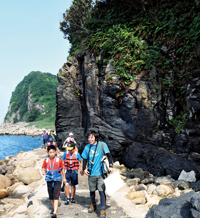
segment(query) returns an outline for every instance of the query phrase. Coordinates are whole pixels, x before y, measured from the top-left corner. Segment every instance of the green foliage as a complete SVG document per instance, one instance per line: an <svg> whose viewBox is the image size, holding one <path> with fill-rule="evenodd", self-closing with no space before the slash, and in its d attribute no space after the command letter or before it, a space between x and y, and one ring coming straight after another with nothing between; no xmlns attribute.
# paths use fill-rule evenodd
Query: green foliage
<svg viewBox="0 0 200 218"><path fill-rule="evenodd" d="M169 124L175 127L175 131L178 135L180 132L180 130L184 129L185 124L187 121L187 119L186 119L184 114L181 110L180 114L173 119L172 118L169 122Z"/></svg>
<svg viewBox="0 0 200 218"><path fill-rule="evenodd" d="M29 122L31 122L35 120L39 120L44 119L47 117L52 117L52 114L55 120L56 102L56 97L55 95L58 84L57 78L56 76L49 73L43 73L38 71L36 72L32 72L25 76L23 80L19 83L12 94L11 101L10 99L11 110L7 113L5 117L5 122L14 112L15 114L18 110L19 111L20 119L15 118L13 122L17 122L21 120L25 120ZM44 114L43 115L34 107L32 111L28 114L28 96L31 97L31 103L35 103L39 105L43 105L44 107Z"/></svg>
<svg viewBox="0 0 200 218"><path fill-rule="evenodd" d="M90 7L84 9L84 14L81 8L80 13L85 15L81 18L83 28L73 32L68 32L72 45L70 52L71 55L77 54L85 47L97 56L103 51L104 58L102 67L103 71L101 75L104 75L105 68L108 60L113 60L111 62L115 69L117 74L124 86L128 86L131 82L136 74L143 74L148 76L148 72L151 70L152 66L156 66L159 82L162 88L163 98L167 97L170 87L173 87L176 98L181 106L183 97L186 91L185 85L184 81L186 77L186 71L191 72L199 66L200 40L200 19L199 0L188 0L184 1L180 0L116 0L114 1L96 1L95 5L90 4ZM168 56L164 50L169 50L172 56ZM76 5L74 0L72 7ZM191 74L189 77L192 81ZM61 30L65 33L61 27Z"/></svg>
<svg viewBox="0 0 200 218"><path fill-rule="evenodd" d="M62 72L61 75L63 77L67 76L66 75L66 72Z"/></svg>
<svg viewBox="0 0 200 218"><path fill-rule="evenodd" d="M80 90L79 90L75 88L74 87L73 91L78 98L80 95Z"/></svg>

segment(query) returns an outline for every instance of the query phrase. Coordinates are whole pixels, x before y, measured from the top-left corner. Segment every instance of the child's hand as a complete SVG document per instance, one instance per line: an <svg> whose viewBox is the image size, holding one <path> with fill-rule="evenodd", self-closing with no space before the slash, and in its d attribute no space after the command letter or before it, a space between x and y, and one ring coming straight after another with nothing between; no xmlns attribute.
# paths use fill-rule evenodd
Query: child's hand
<svg viewBox="0 0 200 218"><path fill-rule="evenodd" d="M65 184L67 182L66 179L63 179L63 183Z"/></svg>
<svg viewBox="0 0 200 218"><path fill-rule="evenodd" d="M84 175L84 171L82 170L80 170L81 177L82 176Z"/></svg>

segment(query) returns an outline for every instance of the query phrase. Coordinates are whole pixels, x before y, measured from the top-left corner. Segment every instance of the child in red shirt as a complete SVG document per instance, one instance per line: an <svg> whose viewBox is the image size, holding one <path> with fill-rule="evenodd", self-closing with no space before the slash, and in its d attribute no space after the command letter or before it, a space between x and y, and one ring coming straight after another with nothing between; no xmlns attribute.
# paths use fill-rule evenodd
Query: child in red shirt
<svg viewBox="0 0 200 218"><path fill-rule="evenodd" d="M63 178L63 182L66 183L65 172L64 173L63 163L61 159L57 156L56 155L56 147L52 145L49 145L47 149L49 156L49 157L44 160L42 167L42 174L45 175L46 173L45 179L47 182L47 187L49 195L49 199L50 199L53 206L53 210L51 211L52 217L52 218L56 218L57 217L57 213L59 202L59 198L61 186L62 177ZM62 171L62 176L61 174Z"/></svg>

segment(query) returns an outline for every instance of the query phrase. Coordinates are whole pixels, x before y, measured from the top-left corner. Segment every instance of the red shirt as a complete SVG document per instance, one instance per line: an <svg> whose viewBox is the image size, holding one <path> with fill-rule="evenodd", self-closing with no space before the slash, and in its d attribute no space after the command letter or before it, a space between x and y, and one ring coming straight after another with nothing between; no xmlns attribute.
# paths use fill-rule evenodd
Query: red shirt
<svg viewBox="0 0 200 218"><path fill-rule="evenodd" d="M59 159L59 166L62 170L63 168L63 164L62 159ZM43 163L42 168L46 168L47 167L46 162L46 158ZM55 159L50 159L51 161L51 166L53 166L54 160Z"/></svg>

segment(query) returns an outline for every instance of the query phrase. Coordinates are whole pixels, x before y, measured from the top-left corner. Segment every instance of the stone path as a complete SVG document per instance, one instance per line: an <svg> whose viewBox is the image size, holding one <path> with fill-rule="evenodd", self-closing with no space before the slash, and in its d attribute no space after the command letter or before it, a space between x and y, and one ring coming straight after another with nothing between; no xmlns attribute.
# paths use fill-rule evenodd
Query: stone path
<svg viewBox="0 0 200 218"><path fill-rule="evenodd" d="M90 203L90 201L88 185L87 176L81 176L79 173L79 185L77 188L75 198L76 202L75 204L65 205L64 203L66 199L65 193L61 191L60 198L60 202L58 210L58 218L77 218L81 217L88 218L95 218L100 216L100 203L99 194L97 190L96 193L97 211L91 214L87 213ZM149 208L142 205L135 205L129 200L124 197L129 191L129 187L125 186L119 190L112 195L112 197L107 197L106 218L144 218ZM50 211L52 210L52 206L48 196L47 188L44 175L41 180L37 182L37 188L35 188L33 193L29 194L26 194L25 201L26 210L31 218L51 218ZM37 162L36 167L41 168L43 161L46 157L45 149L36 149L27 153L33 156L37 155ZM22 218L27 218L26 212L21 212L25 209L23 207L20 211L18 208L17 214ZM64 153L60 153L59 156L61 157ZM21 216L24 214L24 217ZM14 217L18 218L18 216ZM5 217L8 218L8 216Z"/></svg>
<svg viewBox="0 0 200 218"><path fill-rule="evenodd" d="M99 217L100 215L100 201L98 191L96 191L96 193L97 211L91 214L87 213L90 203L89 191L88 187L87 178L86 176L81 176L79 173L79 185L77 188L75 197L76 203L67 205L64 204L66 197L64 192L62 193L61 191L60 199L60 203L58 211L58 218L72 218L77 217L92 218ZM110 197L107 197L107 199L106 216L110 218L129 218L129 216L124 212L122 208L118 207L116 202ZM50 208L52 209L50 204L48 204L49 210ZM49 215L45 216L48 217L52 217Z"/></svg>

